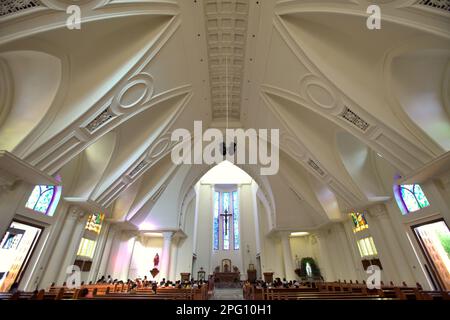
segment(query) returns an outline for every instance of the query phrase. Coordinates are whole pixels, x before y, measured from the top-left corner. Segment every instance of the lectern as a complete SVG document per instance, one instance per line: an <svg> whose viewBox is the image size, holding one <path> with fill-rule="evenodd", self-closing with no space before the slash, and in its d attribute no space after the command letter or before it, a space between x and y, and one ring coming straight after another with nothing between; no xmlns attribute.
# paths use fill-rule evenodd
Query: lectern
<svg viewBox="0 0 450 320"><path fill-rule="evenodd" d="M257 274L256 270L254 268L253 270L249 269L247 271L247 279L250 283L254 283L256 282Z"/></svg>

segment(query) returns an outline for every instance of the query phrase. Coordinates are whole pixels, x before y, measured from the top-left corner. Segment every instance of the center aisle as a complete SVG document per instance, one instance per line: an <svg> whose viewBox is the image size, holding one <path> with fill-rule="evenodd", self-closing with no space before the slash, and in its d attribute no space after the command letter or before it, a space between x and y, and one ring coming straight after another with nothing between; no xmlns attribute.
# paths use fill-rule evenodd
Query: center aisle
<svg viewBox="0 0 450 320"><path fill-rule="evenodd" d="M210 300L243 300L243 293L242 288L237 289L233 288L214 288L214 293Z"/></svg>

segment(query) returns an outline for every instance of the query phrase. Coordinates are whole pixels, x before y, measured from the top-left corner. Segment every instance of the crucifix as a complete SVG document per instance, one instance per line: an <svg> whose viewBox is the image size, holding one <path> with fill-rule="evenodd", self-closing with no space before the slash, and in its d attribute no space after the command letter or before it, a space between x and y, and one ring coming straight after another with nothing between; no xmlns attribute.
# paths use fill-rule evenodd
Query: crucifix
<svg viewBox="0 0 450 320"><path fill-rule="evenodd" d="M233 215L228 213L228 209L225 209L224 213L219 215L222 216L224 220L225 224L225 235L227 235L228 227L228 217L230 217Z"/></svg>

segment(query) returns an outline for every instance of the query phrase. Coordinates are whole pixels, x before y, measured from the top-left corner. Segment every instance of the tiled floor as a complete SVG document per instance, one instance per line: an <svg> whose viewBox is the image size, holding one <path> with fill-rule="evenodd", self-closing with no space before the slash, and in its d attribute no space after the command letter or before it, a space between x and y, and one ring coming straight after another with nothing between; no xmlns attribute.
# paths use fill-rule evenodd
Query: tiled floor
<svg viewBox="0 0 450 320"><path fill-rule="evenodd" d="M212 295L211 300L243 300L243 295L242 288L236 289L226 289L222 288L222 289L215 288L213 296Z"/></svg>

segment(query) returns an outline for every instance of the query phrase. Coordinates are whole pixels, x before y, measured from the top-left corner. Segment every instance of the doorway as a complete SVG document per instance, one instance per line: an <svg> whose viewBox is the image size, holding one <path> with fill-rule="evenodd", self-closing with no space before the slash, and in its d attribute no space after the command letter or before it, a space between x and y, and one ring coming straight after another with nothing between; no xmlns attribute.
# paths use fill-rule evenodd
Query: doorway
<svg viewBox="0 0 450 320"><path fill-rule="evenodd" d="M6 232L0 244L0 292L8 291L13 283L19 283L24 273L43 229L39 227L17 221L13 221Z"/></svg>
<svg viewBox="0 0 450 320"><path fill-rule="evenodd" d="M450 290L450 231L444 220L436 220L438 221L429 222L419 225L412 226L413 231L430 266L433 278L437 280L437 284L440 288L436 289L446 290Z"/></svg>

